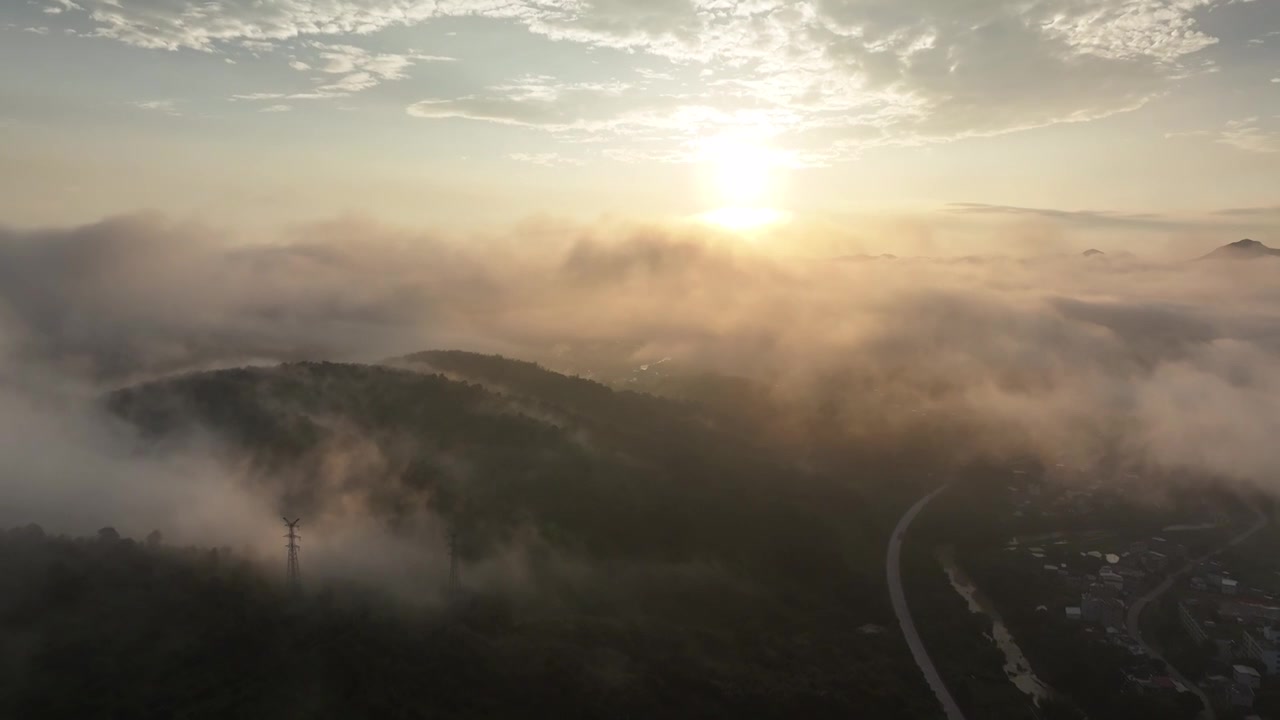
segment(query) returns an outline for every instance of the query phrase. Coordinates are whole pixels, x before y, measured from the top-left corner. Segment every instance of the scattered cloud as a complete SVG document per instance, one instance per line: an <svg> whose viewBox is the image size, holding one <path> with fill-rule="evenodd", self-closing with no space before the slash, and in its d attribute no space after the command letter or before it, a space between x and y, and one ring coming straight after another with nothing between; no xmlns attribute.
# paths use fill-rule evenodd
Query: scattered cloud
<svg viewBox="0 0 1280 720"><path fill-rule="evenodd" d="M512 82L492 87L481 93L454 99L431 99L412 104L407 110L410 115L422 118L461 118L503 124L541 127L548 130L562 132L596 126L610 122L629 85L621 83L561 83L548 76L525 76Z"/></svg>
<svg viewBox="0 0 1280 720"><path fill-rule="evenodd" d="M1083 12L1057 15L1043 24L1047 34L1061 38L1079 52L1111 60L1132 60L1153 59L1158 62L1171 63L1216 43L1217 39L1199 30L1191 11L1217 4L1209 0L1134 0L1122 3L1093 2Z"/></svg>
<svg viewBox="0 0 1280 720"><path fill-rule="evenodd" d="M288 112L293 109L292 106L285 104L275 104L262 108L259 112L272 113Z"/></svg>
<svg viewBox="0 0 1280 720"><path fill-rule="evenodd" d="M1220 128L1212 130L1197 130L1169 133L1165 133L1165 138L1205 138L1217 143L1230 146L1242 151L1267 154L1280 152L1280 117L1268 119L1259 117L1250 117L1242 119L1229 121Z"/></svg>
<svg viewBox="0 0 1280 720"><path fill-rule="evenodd" d="M249 51L256 56L273 52L276 48L276 43L267 41L246 39L239 41L239 46Z"/></svg>
<svg viewBox="0 0 1280 720"><path fill-rule="evenodd" d="M453 58L416 53L376 53L352 45L311 42L305 47L313 51L317 58L314 64L293 58L289 64L294 70L305 71L314 70L323 75L336 76L333 80L320 80L312 90L288 92L263 92L239 94L232 97L241 100L289 99L302 100L315 100L347 97L376 86L384 82L405 79L409 69L419 62L450 62Z"/></svg>
<svg viewBox="0 0 1280 720"><path fill-rule="evenodd" d="M159 100L136 101L131 104L140 109L158 112L170 115L178 116L182 114L177 107L177 101L170 99L161 99Z"/></svg>
<svg viewBox="0 0 1280 720"><path fill-rule="evenodd" d="M276 92L260 92L256 93L240 94L232 96L233 100L257 101L279 99L289 97L285 94Z"/></svg>
<svg viewBox="0 0 1280 720"><path fill-rule="evenodd" d="M39 35L47 35L49 32L49 28L41 26L24 27L22 31L26 32Z"/></svg>
<svg viewBox="0 0 1280 720"><path fill-rule="evenodd" d="M1094 119L1140 107L1169 89L1175 81L1204 68L1192 59L1219 40L1197 22L1198 13L1234 5L1233 0L1039 0L848 2L840 0L621 0L574 2L535 0L441 0L432 4L395 0L336 0L324 4L294 0L233 0L212 4L189 0L83 0L98 34L140 47L215 52L229 46L279 47L282 43L311 42L323 55L314 63L300 61L340 78L307 91L280 94L300 98L341 97L403 75L413 62L427 59L410 53L372 54L322 39L369 34L436 18L480 16L505 20L536 35L588 48L612 48L667 61L673 70L644 76L649 82L668 83L685 71L699 73L707 90L696 98L668 97L658 110L621 101L606 110L566 86L554 97L523 97L491 92L427 99L410 107L413 115L473 119L548 128L594 127L615 140L632 135L651 137L681 116L701 115L705 130L756 127L773 134L798 153L825 153L824 161L839 160L876 145L928 143Z"/></svg>
<svg viewBox="0 0 1280 720"><path fill-rule="evenodd" d="M317 99L339 97L344 97L378 85L381 79L371 73L362 71L345 74L337 80L320 86L312 93L299 93L289 96L300 99Z"/></svg>
<svg viewBox="0 0 1280 720"><path fill-rule="evenodd" d="M511 159L521 162L550 167L577 166L584 165L583 161L579 159L566 157L558 153L550 152L545 153L515 153L508 155Z"/></svg>
<svg viewBox="0 0 1280 720"><path fill-rule="evenodd" d="M1231 121L1217 134L1217 142L1228 145L1243 151L1259 153L1280 153L1280 124L1254 117L1241 120Z"/></svg>

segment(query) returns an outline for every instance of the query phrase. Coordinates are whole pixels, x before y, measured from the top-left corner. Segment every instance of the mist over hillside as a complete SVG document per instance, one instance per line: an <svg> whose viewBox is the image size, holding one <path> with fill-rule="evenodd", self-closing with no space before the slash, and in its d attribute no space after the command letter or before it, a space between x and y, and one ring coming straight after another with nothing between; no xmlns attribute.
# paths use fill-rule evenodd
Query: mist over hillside
<svg viewBox="0 0 1280 720"><path fill-rule="evenodd" d="M1280 410L1280 301L1273 263L1154 262L1129 255L839 260L800 258L703 232L641 228L459 243L351 222L316 226L268 244L234 243L219 231L140 215L80 228L5 232L0 239L0 442L4 443L0 527L40 524L47 538L15 551L69 567L69 580L33 580L6 617L37 617L43 639L60 637L48 598L66 598L71 616L89 617L88 597L134 572L167 573L166 557L54 535L92 536L102 527L136 540L156 529L172 545L228 548L240 575L201 569L242 604L238 609L270 624L280 587L280 516L303 516L307 603L374 592L374 607L464 635L454 647L486 679L531 653L555 667L538 683L590 677L559 697L560 708L624 708L648 716L668 698L689 712L840 716L871 707L877 717L919 717L922 694L904 646L881 630L894 622L884 590L883 557L894 520L915 498L941 483L1032 466L1056 481L1129 485L1154 505L1172 488L1274 489ZM350 620L351 600L310 609L275 646ZM99 634L9 651L18 667L54 662ZM423 649L396 640L395 620L383 630L359 624L360 643L420 662ZM511 680L493 700L507 711L528 701L524 681ZM278 696L225 681L258 708L276 707ZM48 697L14 691L10 708L47 707ZM187 657L176 649L145 660L155 668ZM399 686L370 680L352 698ZM460 567L462 595L450 589L451 566ZM95 575L89 556L116 569ZM83 667L74 682L99 682Z"/></svg>
<svg viewBox="0 0 1280 720"><path fill-rule="evenodd" d="M890 636L866 636L862 628L891 622L879 580L888 498L871 499L853 483L797 468L783 456L709 420L717 410L606 387L507 359L454 352L419 355L397 364L448 363L452 376L377 365L310 363L192 373L117 390L103 397L99 409L137 468L155 468L156 492L193 480L158 469L199 457L250 510L233 521L261 525L237 536L230 526L209 529L199 540L243 543L204 558L196 549L146 549L103 529L96 541L44 538L40 528L0 535L0 553L34 557L24 588L0 614L34 618L38 644L11 649L24 673L117 642L109 632L59 634L53 614L32 608L47 603L76 618L105 613L91 600L102 586L141 572L169 583L129 595L130 627L140 633L172 615L174 602L192 603L201 620L184 645L142 649L129 666L157 669L200 652L219 688L210 701L266 711L328 672L346 690L289 712L290 717L321 717L339 707L369 707L382 693L397 692L409 718L441 702L460 717L518 712L533 694L546 712L690 716L731 711L758 717L785 717L801 706L814 716L844 716L859 706L883 716L911 717L922 711L906 655ZM262 688L227 675L239 653L208 632L236 615L251 623L234 634L277 659L298 643L324 658L339 651L352 657ZM273 513L303 516L306 600L287 600L273 566L280 547ZM414 665L451 663L454 691L426 684L406 694L399 674L379 675L383 651ZM0 685L0 708L49 708L48 685ZM119 708L121 702L155 702L155 696L131 691L114 700L67 704L72 708ZM100 673L72 663L66 683L102 682ZM338 626L351 647L305 640ZM484 711L455 691L459 685L485 688ZM39 561L66 567L66 579L39 580ZM450 544L455 542L462 586L449 588ZM118 506L118 520L136 528L142 517ZM201 592L217 592L226 606L208 607Z"/></svg>
<svg viewBox="0 0 1280 720"><path fill-rule="evenodd" d="M351 221L312 226L267 243L237 242L223 231L153 215L116 218L81 228L0 232L0 374L15 396L62 413L101 391L177 371L297 360L378 361L434 347L494 352L635 389L739 405L717 422L750 421L759 442L830 447L813 438L887 439L942 432L951 451L972 457L1032 455L1085 466L1103 460L1224 475L1246 483L1270 483L1278 459L1266 439L1277 431L1279 325L1273 263L1230 264L1152 261L1117 252L1104 257L908 258L872 263L801 259L705 231L652 228L530 228L528 237L502 237L463 243ZM645 412L637 399L624 412Z"/></svg>

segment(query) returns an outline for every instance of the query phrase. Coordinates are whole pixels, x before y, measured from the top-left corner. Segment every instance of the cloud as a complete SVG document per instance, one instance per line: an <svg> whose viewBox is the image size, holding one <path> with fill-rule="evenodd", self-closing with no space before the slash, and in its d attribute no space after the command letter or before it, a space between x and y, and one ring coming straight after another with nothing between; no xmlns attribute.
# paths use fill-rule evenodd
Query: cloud
<svg viewBox="0 0 1280 720"><path fill-rule="evenodd" d="M526 76L509 83L489 88L485 93L454 99L429 99L410 105L406 112L416 117L437 119L460 118L503 124L541 127L548 130L566 132L576 128L585 129L607 121L610 115L608 108L616 108L629 86L622 83L558 83L552 78L541 76Z"/></svg>
<svg viewBox="0 0 1280 720"><path fill-rule="evenodd" d="M1190 11L1215 4L1207 0L1179 0L1175 2L1160 0L1139 0L1125 3L1087 3L1080 13L1052 17L1044 26L1049 35L1062 38L1072 47L1081 52L1112 60L1124 60L1152 58L1159 62L1169 63L1216 43L1216 39L1198 30Z"/></svg>
<svg viewBox="0 0 1280 720"><path fill-rule="evenodd" d="M679 63L703 63L712 71L715 90L698 102L706 109L703 134L742 126L739 109L746 106L777 134L787 136L798 148L834 146L833 160L874 145L931 142L1097 118L1138 107L1163 91L1167 79L1182 72L1178 61L1214 42L1194 29L1193 12L1211 2L1075 3L948 3L914 0L895 3L816 2L799 4L762 2L717 6L671 3L642 11L630 3L592 4L601 15L582 13L540 18L531 29L554 38L645 51ZM1182 30L1169 36L1170 25Z"/></svg>
<svg viewBox="0 0 1280 720"><path fill-rule="evenodd" d="M347 97L385 82L405 79L409 69L419 62L449 62L452 58L414 53L401 54L387 53L376 53L351 45L313 42L307 45L317 56L316 70L322 74L339 76L331 81L320 81L311 91L293 92L259 92L233 95L233 99L248 100L281 99L281 98L315 100ZM293 58L289 64L295 70L311 70L313 66Z"/></svg>
<svg viewBox="0 0 1280 720"><path fill-rule="evenodd" d="M198 224L176 222L160 216L141 215L115 218L76 228L21 231L0 227L0 287L0 333L17 355L88 378L121 378L209 365L317 357L375 357L424 340L415 328L430 316L438 293L481 301L490 281L481 265L468 269L466 259L426 237L381 230L364 222L311 225L279 244L235 248L221 232ZM371 232L367 249L345 240ZM441 275L430 270L431 256L439 255Z"/></svg>
<svg viewBox="0 0 1280 720"><path fill-rule="evenodd" d="M229 471L209 446L161 459L143 459L135 451L135 439L128 430L102 414L84 388L33 391L0 385L0 450L5 454L0 486L6 500L0 507L0 527L14 527L36 522L51 532L90 535L103 526L114 526L124 535L139 538L158 528L169 542L275 548L272 499L259 496Z"/></svg>
<svg viewBox="0 0 1280 720"><path fill-rule="evenodd" d="M1218 210L1215 214L1225 216L1270 217L1280 219L1280 205L1275 206L1238 208L1231 208Z"/></svg>
<svg viewBox="0 0 1280 720"><path fill-rule="evenodd" d="M1165 138L1207 138L1216 143L1230 146L1242 151L1266 154L1280 152L1280 123L1275 122L1280 118L1267 119L1258 117L1250 117L1226 122L1221 128L1209 130L1196 130L1165 134Z"/></svg>
<svg viewBox="0 0 1280 720"><path fill-rule="evenodd" d="M1280 152L1280 124L1264 121L1256 117L1240 120L1230 121L1218 135L1217 142L1231 146L1242 151L1268 154Z"/></svg>
<svg viewBox="0 0 1280 720"><path fill-rule="evenodd" d="M304 500L289 476L250 468L240 450L193 427L161 453L139 451L149 445L133 428L105 411L94 388L25 371L6 358L0 358L0 474L0 528L23 527L36 522L46 533L93 537L99 528L113 527L123 536L139 541L156 529L169 547L197 546L232 548L238 559L262 562L275 573L280 556L281 515L303 516L307 574L312 582L357 582L399 593L418 601L435 596L449 573L445 534L438 519L424 510L398 518L393 528L371 509L370 478L392 475L386 459L369 438L348 438L349 431L322 445L305 484L314 495ZM501 557L480 562L468 579L483 585L496 582L494 562L519 560ZM361 477L368 485L349 483L350 476Z"/></svg>
<svg viewBox="0 0 1280 720"><path fill-rule="evenodd" d="M136 101L131 104L140 109L158 112L174 116L178 116L182 114L177 107L177 101L169 99L159 99L161 100Z"/></svg>
<svg viewBox="0 0 1280 720"><path fill-rule="evenodd" d="M511 159L522 162L549 167L578 166L584 164L582 160L563 156L557 153L514 153L509 155Z"/></svg>
<svg viewBox="0 0 1280 720"><path fill-rule="evenodd" d="M1111 211L1065 210L994 205L975 203L952 203L947 206L947 211L955 214L1018 217L1034 217L1069 223L1100 227L1145 227L1156 228L1185 227L1188 222L1186 218L1175 218L1154 214L1144 214L1122 213Z"/></svg>
<svg viewBox="0 0 1280 720"><path fill-rule="evenodd" d="M824 428L853 437L889 439L927 423L944 438L963 438L952 450L1007 456L1026 453L1087 464L1108 456L1148 467L1210 472L1265 485L1277 475L1280 453L1265 439L1280 430L1280 263L1265 259L1236 263L1153 262L1134 257L922 258L877 261L798 259L798 238L748 245L735 238L692 226L526 224L508 235L460 242L353 220L301 227L263 244L247 243L214 228L137 215L82 227L0 232L0 369L112 383L192 367L317 358L372 360L431 347L465 347L590 369L597 362L636 366L662 356L690 371L711 370L749 377L767 387L777 405L777 432L822 408ZM574 348L614 348L578 355Z"/></svg>
<svg viewBox="0 0 1280 720"><path fill-rule="evenodd" d="M286 104L278 104L265 107L260 110L260 112L269 113L278 113L291 111L293 107Z"/></svg>
<svg viewBox="0 0 1280 720"><path fill-rule="evenodd" d="M836 162L875 145L941 142L1066 122L1087 121L1140 107L1199 69L1195 56L1218 40L1196 22L1200 13L1232 6L1232 0L994 0L980 3L943 0L586 0L579 2L456 0L422 3L399 0L339 0L320 4L289 0L229 0L215 5L188 0L90 0L84 5L99 34L141 47L211 51L242 43L322 42L445 17L483 17L502 20L537 35L590 49L608 48L667 61L673 70L646 79L671 86L654 91L666 98L657 110L620 103L605 118L589 114L600 108L566 90L552 99L515 98L500 93L431 98L410 107L414 115L536 125L553 131L564 126L586 126L613 138L615 148L630 149L618 138L629 133L649 137L681 116L701 121L698 132L741 130L746 122L774 134L794 151ZM311 94L320 97L352 92L387 74L332 58L329 67L348 76ZM703 92L682 98L678 78L696 74Z"/></svg>

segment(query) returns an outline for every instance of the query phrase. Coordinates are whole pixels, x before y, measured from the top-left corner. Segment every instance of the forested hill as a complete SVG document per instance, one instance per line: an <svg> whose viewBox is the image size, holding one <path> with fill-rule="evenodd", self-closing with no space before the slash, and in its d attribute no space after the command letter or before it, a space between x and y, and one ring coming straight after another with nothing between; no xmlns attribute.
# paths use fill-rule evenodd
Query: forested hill
<svg viewBox="0 0 1280 720"><path fill-rule="evenodd" d="M718 408L627 390L616 390L593 380L563 375L531 362L453 350L422 352L389 361L392 365L438 372L466 381L479 383L496 392L532 403L548 411L572 417L576 422L590 425L596 432L606 434L610 441L629 446L650 457L681 453L705 456L732 445L734 439L716 435L714 431L726 425ZM732 458L725 458L726 463L741 460L743 451L752 453L757 461L766 460L751 447L730 447Z"/></svg>
<svg viewBox="0 0 1280 720"><path fill-rule="evenodd" d="M618 586L598 585L555 601L497 595L479 596L451 607L411 612L387 608L374 599L320 589L292 598L246 561L224 551L141 543L105 532L92 539L47 536L35 526L0 533L0 717L53 719L124 718L131 720L281 718L285 720L533 718L899 718L931 718L931 700L891 634L857 634L829 615L816 624L787 617L795 609L733 591L732 584L691 577L618 574Z"/></svg>
<svg viewBox="0 0 1280 720"><path fill-rule="evenodd" d="M678 456L699 462L721 464L718 474L731 465L738 488L762 473L772 482L796 468L823 464L825 473L836 476L846 492L851 489L851 473L877 475L876 464L897 469L903 482L902 470L910 465L901 457L885 458L899 449L896 445L850 444L822 408L785 406L777 402L766 387L749 379L703 371L678 371L621 380L613 386L580 377L569 377L531 362L454 350L438 350L418 353L387 361L387 365L443 373L460 380L479 383L494 391L560 413L568 413L613 443L632 448L637 454L657 460ZM864 494L859 503L880 502L884 488ZM867 490L860 478L852 486ZM791 466L789 472L776 469L779 465ZM833 454L846 456L829 463Z"/></svg>
<svg viewBox="0 0 1280 720"><path fill-rule="evenodd" d="M546 537L582 553L670 559L712 558L759 564L799 542L827 555L844 551L820 535L827 521L844 526L861 505L849 485L797 474L725 433L705 427L684 404L632 393L619 393L587 381L568 378L526 364L493 360L493 366L513 368L505 377L520 377L539 394L506 394L441 376L377 366L310 363L198 373L118 391L106 399L112 411L138 425L161 451L199 430L214 433L257 470L258 481L276 486L289 510L304 513L355 500L389 519L426 510L468 525L468 547L476 553L493 546L529 522ZM373 459L335 476L330 459L354 446Z"/></svg>
<svg viewBox="0 0 1280 720"><path fill-rule="evenodd" d="M634 393L616 393L607 386L589 379L567 376L547 369L536 363L506 358L498 355L487 355L455 350L432 350L408 355L389 362L422 366L522 395L547 400L584 413L608 415L625 406L633 408L640 406L656 407L666 404L656 398Z"/></svg>
<svg viewBox="0 0 1280 720"><path fill-rule="evenodd" d="M503 609L469 618L454 650L472 658L459 682L505 706L447 713L442 716L493 717L525 714L516 685L533 677L511 671L525 660L538 667L538 683L567 690L542 696L540 715L587 717L711 716L926 717L933 706L898 638L887 630L893 622L882 581L884 540L894 516L881 516L846 479L800 471L705 418L704 408L611 388L500 358L446 353L431 355L431 368L472 382L393 367L311 363L197 373L121 390L104 399L110 410L141 428L148 453L180 452L187 439L211 433L237 467L252 467L252 481L274 491L290 511L305 515L337 509L367 513L394 528L398 519L421 513L439 516L461 530L464 586L469 568L517 543L535 543L541 561L527 568L530 578L518 591L471 589L474 603ZM403 716L427 718L430 699L391 676L351 692L401 693L412 706ZM433 645L403 646L390 635L369 645L441 673ZM334 453L375 459L359 464L329 462Z"/></svg>

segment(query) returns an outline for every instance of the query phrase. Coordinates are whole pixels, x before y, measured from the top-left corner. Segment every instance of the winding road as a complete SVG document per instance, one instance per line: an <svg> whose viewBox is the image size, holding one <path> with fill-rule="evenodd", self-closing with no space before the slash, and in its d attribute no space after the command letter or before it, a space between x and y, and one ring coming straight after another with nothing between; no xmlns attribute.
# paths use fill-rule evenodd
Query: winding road
<svg viewBox="0 0 1280 720"><path fill-rule="evenodd" d="M1128 611L1126 619L1126 626L1128 633L1151 657L1163 660L1162 656L1141 637L1140 624L1140 616L1147 606L1166 592L1182 577L1188 574L1201 563L1220 554L1230 548L1243 543L1266 526L1270 517L1257 510L1258 520L1243 532L1233 537L1229 542L1210 552L1187 562L1184 566L1169 575L1164 581L1147 593L1133 602ZM1191 682L1176 669L1166 661L1170 675L1198 696L1205 705L1200 717L1204 720L1216 720L1216 714L1206 693L1197 685Z"/></svg>
<svg viewBox="0 0 1280 720"><path fill-rule="evenodd" d="M901 547L906 531L914 519L932 499L945 490L947 486L943 486L916 502L902 517L893 531L886 559L887 577L892 605L913 657L941 705L948 720L966 720L964 716L929 656L912 618L906 600L901 577Z"/></svg>

